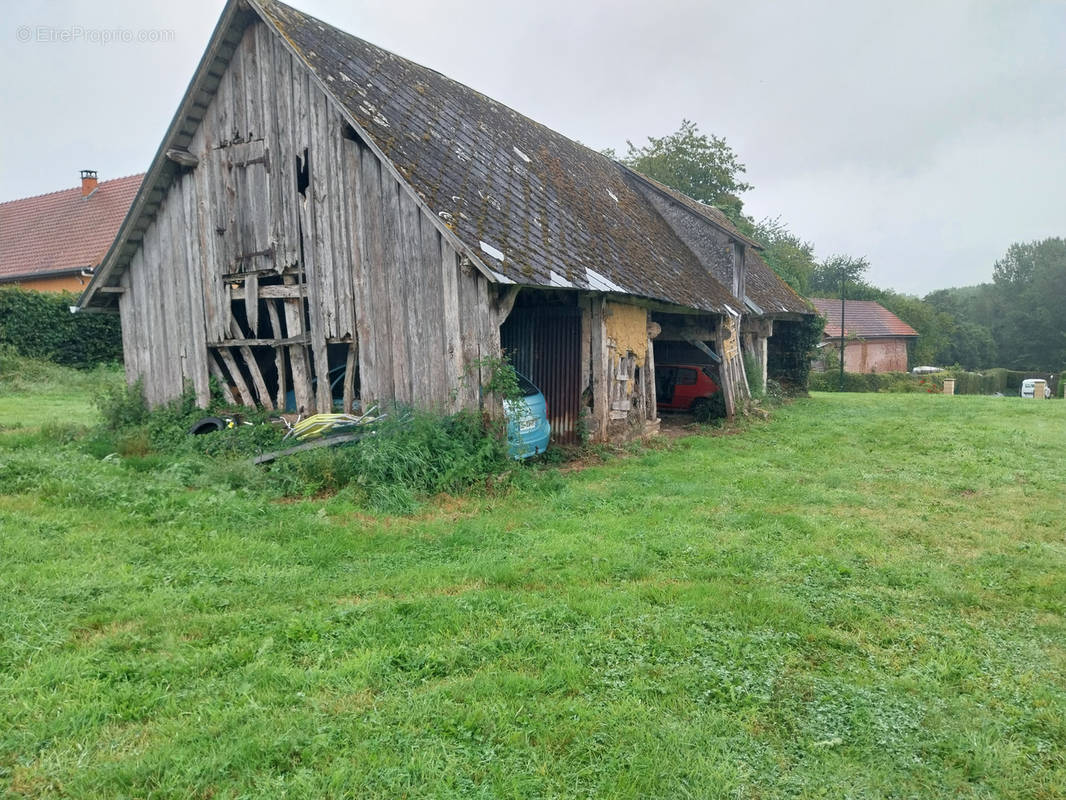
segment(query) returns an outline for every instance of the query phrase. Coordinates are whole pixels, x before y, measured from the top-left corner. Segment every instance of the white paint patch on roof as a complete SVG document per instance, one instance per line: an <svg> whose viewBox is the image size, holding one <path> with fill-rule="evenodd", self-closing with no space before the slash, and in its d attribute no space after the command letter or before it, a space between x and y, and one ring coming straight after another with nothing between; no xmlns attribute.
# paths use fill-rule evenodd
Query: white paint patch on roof
<svg viewBox="0 0 1066 800"><path fill-rule="evenodd" d="M531 161L530 157L521 150L515 146L513 146L513 150L517 156L527 163L530 163Z"/></svg>
<svg viewBox="0 0 1066 800"><path fill-rule="evenodd" d="M513 284L516 282L501 273L494 270L490 270L497 281L502 284Z"/></svg>
<svg viewBox="0 0 1066 800"><path fill-rule="evenodd" d="M574 288L574 284L563 276L550 269L549 274L549 285L562 288Z"/></svg>
<svg viewBox="0 0 1066 800"><path fill-rule="evenodd" d="M502 251L483 241L479 241L480 249L485 253L501 262L504 262L504 255Z"/></svg>
<svg viewBox="0 0 1066 800"><path fill-rule="evenodd" d="M619 200L617 196L609 189L606 189L607 193L616 203L620 201Z"/></svg>
<svg viewBox="0 0 1066 800"><path fill-rule="evenodd" d="M731 316L735 316L739 317L740 316L739 312L738 312L733 309L727 304L723 304L726 310Z"/></svg>
<svg viewBox="0 0 1066 800"><path fill-rule="evenodd" d="M373 104L365 100L360 106L360 111L369 116L370 116L375 123L383 127L389 127L389 124L387 120Z"/></svg>
<svg viewBox="0 0 1066 800"><path fill-rule="evenodd" d="M587 278L590 289L600 291L620 293L629 293L625 289L599 273L591 269L586 269Z"/></svg>

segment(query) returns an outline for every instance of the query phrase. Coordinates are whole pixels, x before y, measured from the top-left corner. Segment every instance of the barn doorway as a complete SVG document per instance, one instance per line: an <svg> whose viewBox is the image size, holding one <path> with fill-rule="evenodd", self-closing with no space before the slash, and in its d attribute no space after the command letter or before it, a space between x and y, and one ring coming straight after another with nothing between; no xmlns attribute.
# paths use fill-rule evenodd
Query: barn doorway
<svg viewBox="0 0 1066 800"><path fill-rule="evenodd" d="M516 370L530 379L545 395L552 442L560 444L576 444L580 441L581 377L580 343L581 339L581 311L568 297L564 302L547 302L536 293L523 292L511 313L500 329L502 350Z"/></svg>

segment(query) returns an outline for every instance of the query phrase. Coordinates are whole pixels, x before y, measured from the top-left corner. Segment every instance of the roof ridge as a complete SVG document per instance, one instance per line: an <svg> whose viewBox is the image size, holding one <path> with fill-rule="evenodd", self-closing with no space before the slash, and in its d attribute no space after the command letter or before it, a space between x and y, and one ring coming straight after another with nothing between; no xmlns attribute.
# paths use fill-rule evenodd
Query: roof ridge
<svg viewBox="0 0 1066 800"><path fill-rule="evenodd" d="M346 30L280 0L256 0L260 6L281 6L297 13L313 21L327 26L340 33L393 57L400 59L421 69L434 73L444 80L476 95L510 112L519 116L550 134L559 136L611 163L620 163L578 140L556 130L512 107L434 68L356 35ZM313 70L313 66L305 61L304 62L308 68ZM330 93L340 102L334 93Z"/></svg>
<svg viewBox="0 0 1066 800"><path fill-rule="evenodd" d="M648 183L655 189L679 202L694 213L698 213L710 223L717 226L729 235L741 239L756 249L765 249L763 245L751 237L743 233L731 219L718 207L688 195L683 192L637 170L627 165L622 161L615 159L614 163L620 165L623 169ZM692 208L691 204L698 206L700 210Z"/></svg>
<svg viewBox="0 0 1066 800"><path fill-rule="evenodd" d="M79 184L75 186L12 199L13 200L0 201L0 206L8 205L25 201L33 200L74 191L81 191ZM96 188L98 190L103 187L116 182L130 179L134 177L143 179L145 173L135 173L114 178L105 181L99 181Z"/></svg>
<svg viewBox="0 0 1066 800"><path fill-rule="evenodd" d="M81 190L79 186L74 186L48 192L44 192L36 195L32 195L11 199L13 200L0 201L0 206L13 204L29 200L36 200L42 198Z"/></svg>

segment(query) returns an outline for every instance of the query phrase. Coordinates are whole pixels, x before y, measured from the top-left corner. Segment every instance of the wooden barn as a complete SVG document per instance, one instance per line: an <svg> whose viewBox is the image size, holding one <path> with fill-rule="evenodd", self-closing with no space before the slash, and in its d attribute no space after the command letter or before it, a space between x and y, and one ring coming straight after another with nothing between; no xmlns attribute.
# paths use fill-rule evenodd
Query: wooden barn
<svg viewBox="0 0 1066 800"><path fill-rule="evenodd" d="M301 411L328 411L340 385L345 404L391 401L450 410L482 404L481 380L504 353L543 390L556 441L573 441L582 429L600 440L656 430L655 349L681 343L717 362L731 413L748 398L742 351L752 353L765 371L767 343L775 320L798 319L808 308L756 255L756 247L719 212L662 186L430 69L424 68L272 0L230 0L116 240L79 302L79 309L120 312L128 379L142 381L150 404L164 403L191 387L201 405L208 402L211 377L236 401L280 409L290 396Z"/></svg>

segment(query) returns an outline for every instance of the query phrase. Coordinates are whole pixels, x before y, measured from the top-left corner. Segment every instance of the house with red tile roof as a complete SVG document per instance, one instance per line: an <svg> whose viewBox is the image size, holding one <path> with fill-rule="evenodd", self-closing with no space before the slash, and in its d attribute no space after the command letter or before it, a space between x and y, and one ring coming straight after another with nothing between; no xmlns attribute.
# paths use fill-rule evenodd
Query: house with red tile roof
<svg viewBox="0 0 1066 800"><path fill-rule="evenodd" d="M890 311L874 301L846 300L844 304L845 371L863 373L904 372L908 370L908 345L918 337L918 332ZM841 333L841 300L828 298L808 298L818 313L826 319L823 342L827 346L839 348Z"/></svg>
<svg viewBox="0 0 1066 800"><path fill-rule="evenodd" d="M17 285L23 288L44 291L82 291L113 241L142 181L143 175L134 175L98 183L96 171L82 170L80 186L46 194L0 203L0 285Z"/></svg>

